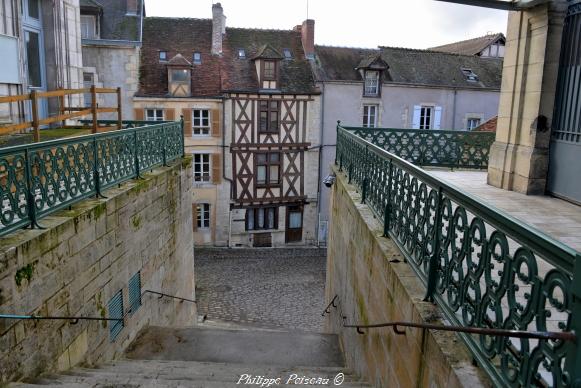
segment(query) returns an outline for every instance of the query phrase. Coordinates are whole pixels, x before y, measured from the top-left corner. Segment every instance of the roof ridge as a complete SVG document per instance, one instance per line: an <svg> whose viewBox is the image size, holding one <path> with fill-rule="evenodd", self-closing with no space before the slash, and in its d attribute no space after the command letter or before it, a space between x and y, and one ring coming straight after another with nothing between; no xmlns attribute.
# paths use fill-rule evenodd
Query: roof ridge
<svg viewBox="0 0 581 388"><path fill-rule="evenodd" d="M227 25L226 29L235 30L257 31L274 32L284 32L297 33L299 32L292 29L284 29L264 28L257 28L237 27L228 27Z"/></svg>
<svg viewBox="0 0 581 388"><path fill-rule="evenodd" d="M404 51L421 52L431 54L438 54L463 57L478 58L482 58L473 55L465 54L454 53L450 52L445 52L431 49L420 49L400 47L386 46L379 46L380 49L391 49Z"/></svg>
<svg viewBox="0 0 581 388"><path fill-rule="evenodd" d="M499 37L499 35L505 36L504 35L504 33L500 32L496 32L498 33L488 34L472 38L462 40L449 43L441 45L431 47L431 49L441 47L450 46L456 44L464 43L467 42L481 39L489 37Z"/></svg>
<svg viewBox="0 0 581 388"><path fill-rule="evenodd" d="M202 18L182 17L176 17L156 16L146 16L148 17L144 17L144 20L152 19L156 19L175 20L183 20L202 21L212 21L212 19L210 18Z"/></svg>
<svg viewBox="0 0 581 388"><path fill-rule="evenodd" d="M315 45L315 47L328 48L336 48L353 49L370 51L374 51L378 52L381 51L377 48L367 48L357 47L345 46L325 45Z"/></svg>

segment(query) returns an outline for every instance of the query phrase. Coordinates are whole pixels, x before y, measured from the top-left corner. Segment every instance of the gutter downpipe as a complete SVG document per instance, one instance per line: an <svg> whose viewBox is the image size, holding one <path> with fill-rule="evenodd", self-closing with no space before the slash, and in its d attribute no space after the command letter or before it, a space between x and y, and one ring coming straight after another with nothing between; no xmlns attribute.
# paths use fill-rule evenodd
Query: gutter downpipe
<svg viewBox="0 0 581 388"><path fill-rule="evenodd" d="M141 0L140 15L140 34L139 39L141 45L143 42L143 34L144 16L144 6L145 0Z"/></svg>
<svg viewBox="0 0 581 388"><path fill-rule="evenodd" d="M320 125L319 156L319 164L317 184L317 211L318 221L316 226L317 240L317 247L320 247L320 242L321 208L321 182L324 145L324 115L325 93L324 91L325 87L325 81L321 82L322 88L321 92Z"/></svg>

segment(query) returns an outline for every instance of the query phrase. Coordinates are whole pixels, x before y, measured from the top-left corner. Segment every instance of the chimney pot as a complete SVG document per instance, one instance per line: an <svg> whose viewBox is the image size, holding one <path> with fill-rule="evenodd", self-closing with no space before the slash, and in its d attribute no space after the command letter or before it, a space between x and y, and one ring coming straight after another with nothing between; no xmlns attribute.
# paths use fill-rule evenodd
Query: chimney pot
<svg viewBox="0 0 581 388"><path fill-rule="evenodd" d="M301 33L301 38L303 47L306 57L310 59L314 58L315 51L314 48L314 38L315 20L311 19L306 19L302 24L300 29Z"/></svg>

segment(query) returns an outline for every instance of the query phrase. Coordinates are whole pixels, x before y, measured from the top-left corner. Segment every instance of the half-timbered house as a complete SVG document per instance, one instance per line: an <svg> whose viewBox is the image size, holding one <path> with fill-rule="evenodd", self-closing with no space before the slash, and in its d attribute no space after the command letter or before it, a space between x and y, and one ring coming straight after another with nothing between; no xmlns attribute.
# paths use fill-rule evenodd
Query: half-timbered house
<svg viewBox="0 0 581 388"><path fill-rule="evenodd" d="M315 242L318 217L319 145L320 130L319 97L309 61L314 52L314 21L309 20L291 30L270 30L226 28L222 6L218 3L212 6L213 19L163 18L145 18L140 79L140 91L133 100L137 118L152 119L178 119L181 114L184 118L187 152L193 155L195 185L193 202L195 243L199 245L258 246L275 246L287 244L307 244Z"/></svg>

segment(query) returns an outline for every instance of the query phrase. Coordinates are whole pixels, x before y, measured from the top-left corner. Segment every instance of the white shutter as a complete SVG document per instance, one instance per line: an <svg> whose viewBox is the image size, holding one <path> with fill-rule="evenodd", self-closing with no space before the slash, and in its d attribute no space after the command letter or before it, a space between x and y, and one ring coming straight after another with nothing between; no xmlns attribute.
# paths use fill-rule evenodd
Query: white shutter
<svg viewBox="0 0 581 388"><path fill-rule="evenodd" d="M435 108L434 125L434 129L438 129L437 130L441 129L442 108L443 107L438 106L436 107Z"/></svg>
<svg viewBox="0 0 581 388"><path fill-rule="evenodd" d="M412 128L415 129L419 129L420 125L421 106L417 105L413 107L414 108L412 124Z"/></svg>

